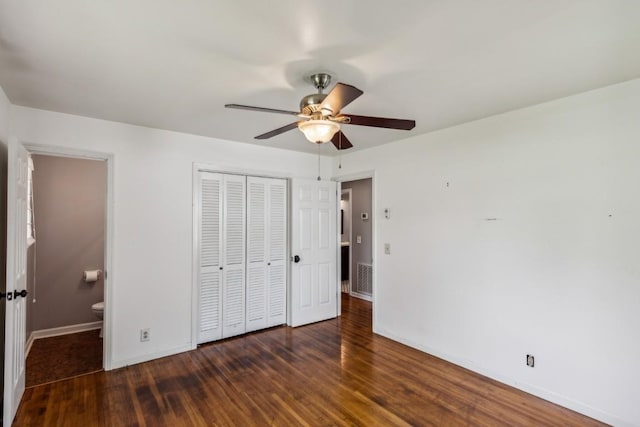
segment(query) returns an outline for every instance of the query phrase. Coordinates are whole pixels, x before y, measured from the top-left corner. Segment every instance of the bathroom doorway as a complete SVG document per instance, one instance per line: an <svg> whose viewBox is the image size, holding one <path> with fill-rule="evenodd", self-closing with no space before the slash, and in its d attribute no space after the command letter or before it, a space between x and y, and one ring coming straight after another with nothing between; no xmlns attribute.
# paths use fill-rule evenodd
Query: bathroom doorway
<svg viewBox="0 0 640 427"><path fill-rule="evenodd" d="M86 158L47 153L32 153L30 164L32 184L29 196L33 234L29 240L27 255L27 285L26 334L27 340L26 387L64 379L97 371L104 368L103 320L104 316L107 226L107 187L108 165L105 159Z"/></svg>

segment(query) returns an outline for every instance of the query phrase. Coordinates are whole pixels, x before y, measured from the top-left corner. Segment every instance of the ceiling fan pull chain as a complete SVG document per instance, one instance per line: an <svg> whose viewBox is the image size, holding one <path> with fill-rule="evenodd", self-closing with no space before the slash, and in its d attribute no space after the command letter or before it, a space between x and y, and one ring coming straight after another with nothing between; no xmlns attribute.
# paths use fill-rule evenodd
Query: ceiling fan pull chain
<svg viewBox="0 0 640 427"><path fill-rule="evenodd" d="M321 162L320 149L320 145L322 144L317 144L318 150L318 173L317 180L320 181L321 181Z"/></svg>
<svg viewBox="0 0 640 427"><path fill-rule="evenodd" d="M342 133L343 132L339 131L339 145L338 149L339 159L339 164L338 168L341 169L342 169L341 155L342 147Z"/></svg>

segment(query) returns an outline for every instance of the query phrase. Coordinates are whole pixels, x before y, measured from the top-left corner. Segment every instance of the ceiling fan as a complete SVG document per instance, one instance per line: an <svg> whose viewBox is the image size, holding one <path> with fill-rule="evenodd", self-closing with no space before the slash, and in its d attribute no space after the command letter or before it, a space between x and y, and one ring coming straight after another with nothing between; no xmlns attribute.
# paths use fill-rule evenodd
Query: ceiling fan
<svg viewBox="0 0 640 427"><path fill-rule="evenodd" d="M364 93L353 86L338 82L328 94L323 93L331 81L331 75L324 73L318 73L310 76L311 82L319 92L301 98L300 112L235 104L225 104L226 108L242 109L247 110L292 115L302 119L266 133L256 136L255 139L267 139L296 128L302 131L309 141L318 144L325 143L331 141L338 150L348 149L353 146L341 130L341 125L346 124L402 130L412 130L415 126L415 120L409 120L342 114L341 110Z"/></svg>

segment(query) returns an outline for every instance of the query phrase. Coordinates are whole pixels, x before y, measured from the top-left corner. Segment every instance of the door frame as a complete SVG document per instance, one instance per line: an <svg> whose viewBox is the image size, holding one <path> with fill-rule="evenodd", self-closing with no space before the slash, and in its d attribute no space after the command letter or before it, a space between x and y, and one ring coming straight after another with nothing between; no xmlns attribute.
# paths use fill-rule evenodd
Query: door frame
<svg viewBox="0 0 640 427"><path fill-rule="evenodd" d="M351 188L342 189L342 186L340 186L340 202L342 199L342 195L348 194L349 204L349 216L348 220L349 224L349 234L348 238L349 244L349 264L348 268L349 272L348 276L349 286L349 294L351 294L352 286L352 275L353 271L352 270L353 248L352 215L352 204L353 192ZM340 287L341 292L342 294L342 285ZM340 253L342 247L340 244ZM342 275L340 275L340 279L342 279ZM340 237L343 234L339 233ZM343 264L340 262L340 266Z"/></svg>
<svg viewBox="0 0 640 427"><path fill-rule="evenodd" d="M372 273L373 277L372 288L372 324L373 332L377 331L376 311L377 289L377 261L376 250L378 246L377 239L378 232L377 228L378 218L378 211L376 201L376 185L375 170L367 170L336 176L332 179L339 183L339 193L342 189L341 183L346 182L364 179L371 179L372 193L372 211L374 214L371 219L372 233ZM338 313L341 314L341 297L338 300ZM340 210L340 201L338 198L337 203L337 209ZM337 252L340 253L340 246L338 242Z"/></svg>
<svg viewBox="0 0 640 427"><path fill-rule="evenodd" d="M283 179L287 182L287 228L287 236L286 261L289 262L290 256L290 237L291 237L289 224L290 218L289 212L291 206L290 201L291 183L292 175L288 174L276 173L269 171L240 168L209 163L197 162L193 162L192 167L192 254L191 319L191 350L196 349L198 345L198 303L199 281L198 264L199 260L198 247L198 230L197 226L200 219L199 215L198 196L198 176L199 172L209 172L213 173L237 175ZM286 289L287 301L290 302L290 291L291 279L290 268L288 268ZM290 316L288 303L287 304L287 324L289 324Z"/></svg>
<svg viewBox="0 0 640 427"><path fill-rule="evenodd" d="M113 260L114 202L113 186L114 168L114 155L109 153L46 145L23 142L24 146L30 154L56 156L61 157L105 161L107 168L105 195L105 216L104 279L104 300L105 306L103 324L103 368L106 372L112 369L112 333L115 314L113 302L114 275Z"/></svg>

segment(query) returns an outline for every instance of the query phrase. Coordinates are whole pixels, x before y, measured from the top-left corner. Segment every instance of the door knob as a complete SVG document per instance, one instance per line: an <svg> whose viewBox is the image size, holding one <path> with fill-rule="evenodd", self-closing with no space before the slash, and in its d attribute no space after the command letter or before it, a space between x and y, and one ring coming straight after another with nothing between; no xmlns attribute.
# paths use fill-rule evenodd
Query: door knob
<svg viewBox="0 0 640 427"><path fill-rule="evenodd" d="M293 258L294 263L298 263L301 259L298 255L295 255Z"/></svg>
<svg viewBox="0 0 640 427"><path fill-rule="evenodd" d="M23 297L23 298L27 296L28 292L26 289L24 289L21 291L14 290L13 293L14 300L15 299L19 297Z"/></svg>

